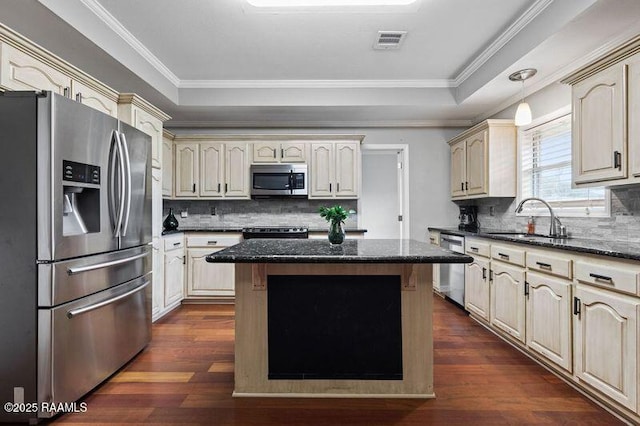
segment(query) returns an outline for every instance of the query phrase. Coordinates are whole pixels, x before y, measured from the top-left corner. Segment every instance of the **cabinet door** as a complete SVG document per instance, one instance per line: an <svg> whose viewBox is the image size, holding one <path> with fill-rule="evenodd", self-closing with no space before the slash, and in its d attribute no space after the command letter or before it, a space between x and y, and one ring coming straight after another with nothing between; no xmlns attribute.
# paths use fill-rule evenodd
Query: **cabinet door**
<svg viewBox="0 0 640 426"><path fill-rule="evenodd" d="M280 160L279 144L278 142L253 142L253 163L276 163Z"/></svg>
<svg viewBox="0 0 640 426"><path fill-rule="evenodd" d="M456 143L451 146L451 197L457 197L464 196L466 193L464 185L466 180L466 145L464 140Z"/></svg>
<svg viewBox="0 0 640 426"><path fill-rule="evenodd" d="M201 143L199 152L200 158L200 186L199 195L202 197L224 197L224 175L225 164L224 145L221 143Z"/></svg>
<svg viewBox="0 0 640 426"><path fill-rule="evenodd" d="M598 182L627 177L627 156L625 134L626 95L624 85L626 64L617 64L573 86L572 93L573 112L572 143L573 154L572 158L573 178L575 183Z"/></svg>
<svg viewBox="0 0 640 426"><path fill-rule="evenodd" d="M118 112L118 106L116 101L109 98L92 88L78 81L73 81L72 91L74 98L82 103L95 109L117 118Z"/></svg>
<svg viewBox="0 0 640 426"><path fill-rule="evenodd" d="M280 153L281 161L285 163L302 163L306 162L306 152L307 144L303 142L289 142L281 144L281 151Z"/></svg>
<svg viewBox="0 0 640 426"><path fill-rule="evenodd" d="M466 140L466 152L465 156L466 162L466 175L465 188L467 195L483 194L487 193L487 177L488 163L487 142L488 132L485 130L474 135Z"/></svg>
<svg viewBox="0 0 640 426"><path fill-rule="evenodd" d="M525 285L525 273L523 268L511 266L498 262L492 261L491 265L492 273L492 288L491 292L490 321L493 326L507 333L516 339L524 343L525 341L525 297L524 293Z"/></svg>
<svg viewBox="0 0 640 426"><path fill-rule="evenodd" d="M197 187L196 183L199 178L199 165L198 161L199 151L199 144L176 144L175 149L175 197L197 198Z"/></svg>
<svg viewBox="0 0 640 426"><path fill-rule="evenodd" d="M629 103L627 116L628 122L628 138L630 174L636 177L640 177L640 54L637 54L627 61L628 65L628 78L627 82L628 88L628 99Z"/></svg>
<svg viewBox="0 0 640 426"><path fill-rule="evenodd" d="M465 265L465 308L469 311L488 321L490 318L489 314L490 310L490 295L489 274L490 264L488 260L474 258L473 262Z"/></svg>
<svg viewBox="0 0 640 426"><path fill-rule="evenodd" d="M358 194L359 176L359 143L337 143L335 147L335 170L336 186L334 191L336 197L351 198L357 198Z"/></svg>
<svg viewBox="0 0 640 426"><path fill-rule="evenodd" d="M638 325L639 299L620 295L603 290L577 285L575 291L576 303L579 307L579 314L574 315L574 347L575 373L578 379L633 411L637 410Z"/></svg>
<svg viewBox="0 0 640 426"><path fill-rule="evenodd" d="M31 56L5 43L0 43L0 85L10 90L48 90L61 95L65 95L65 88L68 92L71 88L71 78L57 70L43 63Z"/></svg>
<svg viewBox="0 0 640 426"><path fill-rule="evenodd" d="M331 143L312 143L311 148L310 181L310 187L309 198L333 198L334 169L334 145Z"/></svg>
<svg viewBox="0 0 640 426"><path fill-rule="evenodd" d="M225 197L229 198L246 199L250 199L249 184L249 168L248 143L225 143L225 150L226 159L225 166Z"/></svg>
<svg viewBox="0 0 640 426"><path fill-rule="evenodd" d="M185 262L184 249L165 251L164 262L164 293L165 306L168 306L182 300L184 295L184 264Z"/></svg>
<svg viewBox="0 0 640 426"><path fill-rule="evenodd" d="M173 194L173 170L174 166L173 161L173 144L172 140L163 137L162 150L162 193L163 197L167 198L171 198Z"/></svg>
<svg viewBox="0 0 640 426"><path fill-rule="evenodd" d="M154 320L158 318L164 308L164 268L163 243L160 237L152 237L152 268L153 266L152 275L152 319Z"/></svg>
<svg viewBox="0 0 640 426"><path fill-rule="evenodd" d="M211 248L200 248L188 249L187 268L188 272L187 283L187 296L234 296L235 264L213 263L207 263L205 259L207 255L221 250L225 247L213 247Z"/></svg>
<svg viewBox="0 0 640 426"><path fill-rule="evenodd" d="M526 333L527 347L569 372L572 372L571 303L571 281L551 277L545 274L526 272L526 278L529 288L526 304L527 331Z"/></svg>
<svg viewBox="0 0 640 426"><path fill-rule="evenodd" d="M158 169L152 169L151 180L152 188L152 237L158 237L162 235L163 219L162 209L163 205L161 193L162 192L161 171Z"/></svg>
<svg viewBox="0 0 640 426"><path fill-rule="evenodd" d="M134 127L150 135L152 139L152 167L157 168L162 168L162 161L161 157L162 151L161 147L163 138L162 133L162 129L163 125L161 120L158 119L141 109L134 106L132 108L134 120Z"/></svg>

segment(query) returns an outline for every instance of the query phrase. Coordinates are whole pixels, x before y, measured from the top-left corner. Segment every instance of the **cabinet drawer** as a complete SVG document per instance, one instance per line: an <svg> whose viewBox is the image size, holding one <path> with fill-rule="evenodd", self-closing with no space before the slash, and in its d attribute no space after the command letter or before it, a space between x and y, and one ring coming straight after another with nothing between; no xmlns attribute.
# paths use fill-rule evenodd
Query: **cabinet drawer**
<svg viewBox="0 0 640 426"><path fill-rule="evenodd" d="M520 266L525 266L525 251L514 247L502 245L495 245L495 244L491 246L491 255L492 259L498 260Z"/></svg>
<svg viewBox="0 0 640 426"><path fill-rule="evenodd" d="M184 247L184 241L183 234L174 235L168 236L163 237L164 247L165 252L175 249L179 249Z"/></svg>
<svg viewBox="0 0 640 426"><path fill-rule="evenodd" d="M575 261L575 278L581 282L605 288L635 295L639 294L638 290L638 286L640 274L640 264L632 264L620 262L582 258Z"/></svg>
<svg viewBox="0 0 640 426"><path fill-rule="evenodd" d="M530 270L535 270L570 279L572 278L572 260L558 255L557 253L549 253L533 251L527 251L526 256L526 264Z"/></svg>
<svg viewBox="0 0 640 426"><path fill-rule="evenodd" d="M187 235L187 247L225 247L234 245L240 243L242 239L241 234L215 233L210 234L196 235Z"/></svg>
<svg viewBox="0 0 640 426"><path fill-rule="evenodd" d="M467 253L478 256L489 257L491 253L491 246L489 242L480 240L467 238L466 241L466 247L465 249Z"/></svg>

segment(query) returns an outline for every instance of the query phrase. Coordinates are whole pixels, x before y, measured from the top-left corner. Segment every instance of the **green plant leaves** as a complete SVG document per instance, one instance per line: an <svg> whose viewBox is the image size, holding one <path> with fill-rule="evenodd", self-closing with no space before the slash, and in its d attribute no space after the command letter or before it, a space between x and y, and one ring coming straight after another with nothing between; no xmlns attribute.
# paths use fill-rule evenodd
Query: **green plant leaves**
<svg viewBox="0 0 640 426"><path fill-rule="evenodd" d="M319 212L320 216L324 218L329 222L336 222L343 223L348 218L349 214L342 206L336 205L331 207L323 207L325 206L320 207Z"/></svg>

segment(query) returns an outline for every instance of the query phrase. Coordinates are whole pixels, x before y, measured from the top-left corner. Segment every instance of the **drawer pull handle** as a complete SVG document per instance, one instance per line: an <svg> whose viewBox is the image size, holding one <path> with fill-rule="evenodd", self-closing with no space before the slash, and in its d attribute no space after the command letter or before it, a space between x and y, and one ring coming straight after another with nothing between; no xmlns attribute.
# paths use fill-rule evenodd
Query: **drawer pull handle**
<svg viewBox="0 0 640 426"><path fill-rule="evenodd" d="M509 255L502 253L498 253L498 255L502 258L503 258L507 260L509 260Z"/></svg>
<svg viewBox="0 0 640 426"><path fill-rule="evenodd" d="M182 244L180 243L182 242L177 242L172 244L174 245L172 246L176 247Z"/></svg>
<svg viewBox="0 0 640 426"><path fill-rule="evenodd" d="M541 268L550 270L552 269L552 265L547 263L540 262L536 262L537 265Z"/></svg>
<svg viewBox="0 0 640 426"><path fill-rule="evenodd" d="M217 241L209 240L211 241L207 241L207 244L210 245L216 245L217 243Z"/></svg>
<svg viewBox="0 0 640 426"><path fill-rule="evenodd" d="M478 252L480 250L476 247L470 247L470 250L474 252Z"/></svg>
<svg viewBox="0 0 640 426"><path fill-rule="evenodd" d="M596 280L599 280L611 282L614 280L610 277L598 274L590 273L589 275Z"/></svg>

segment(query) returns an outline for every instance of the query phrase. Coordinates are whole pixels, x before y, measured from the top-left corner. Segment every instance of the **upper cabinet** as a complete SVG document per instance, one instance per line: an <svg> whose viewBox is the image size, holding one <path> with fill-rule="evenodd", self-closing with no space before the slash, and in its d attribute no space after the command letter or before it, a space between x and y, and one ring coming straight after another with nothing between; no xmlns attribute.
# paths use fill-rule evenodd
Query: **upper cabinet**
<svg viewBox="0 0 640 426"><path fill-rule="evenodd" d="M640 183L640 52L640 37L636 37L610 53L564 79L563 82L572 85L572 180L575 187L612 186Z"/></svg>
<svg viewBox="0 0 640 426"><path fill-rule="evenodd" d="M308 144L304 142L293 142L257 141L253 143L253 163L276 163L280 162L285 163L305 163L307 158L307 153L306 153Z"/></svg>
<svg viewBox="0 0 640 426"><path fill-rule="evenodd" d="M84 74L70 65L35 47L26 46L12 45L4 41L0 41L0 88L4 90L48 90L66 97L71 97L82 103L112 116L117 117L117 92ZM5 35L0 30L0 39Z"/></svg>
<svg viewBox="0 0 640 426"><path fill-rule="evenodd" d="M516 197L516 131L512 120L486 120L459 135L448 142L451 148L451 199L460 199L490 197Z"/></svg>
<svg viewBox="0 0 640 426"><path fill-rule="evenodd" d="M360 160L360 141L346 141L332 142L328 141L320 143L311 143L310 174L310 185L309 198L358 198L361 171Z"/></svg>
<svg viewBox="0 0 640 426"><path fill-rule="evenodd" d="M118 110L118 118L151 136L152 140L152 167L157 168L162 168L163 122L171 118L170 117L137 95L130 93L123 93L119 95Z"/></svg>
<svg viewBox="0 0 640 426"><path fill-rule="evenodd" d="M250 198L249 187L249 151L250 145L246 142L227 142L209 141L177 136L175 146L175 177L174 194L175 198L207 198L244 199Z"/></svg>
<svg viewBox="0 0 640 426"><path fill-rule="evenodd" d="M162 152L161 156L162 160L162 194L163 198L171 198L173 195L173 142L176 136L167 130L163 130L162 148Z"/></svg>

